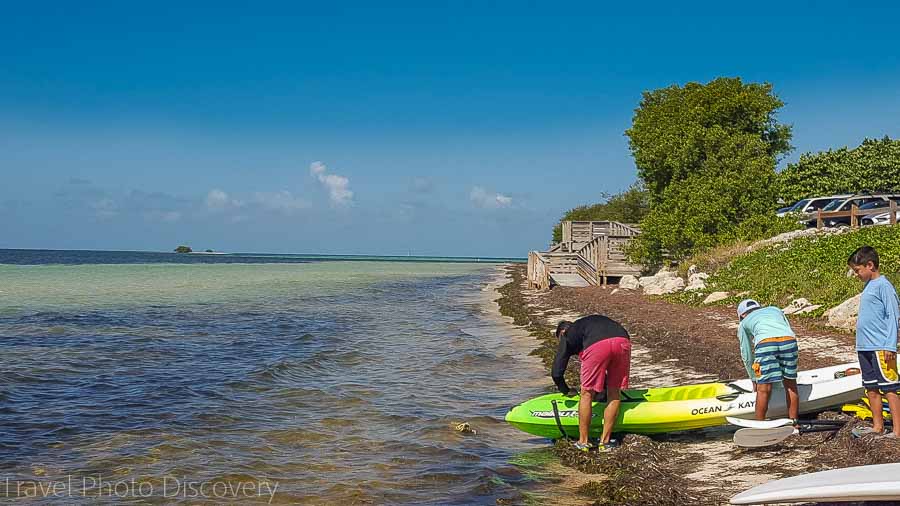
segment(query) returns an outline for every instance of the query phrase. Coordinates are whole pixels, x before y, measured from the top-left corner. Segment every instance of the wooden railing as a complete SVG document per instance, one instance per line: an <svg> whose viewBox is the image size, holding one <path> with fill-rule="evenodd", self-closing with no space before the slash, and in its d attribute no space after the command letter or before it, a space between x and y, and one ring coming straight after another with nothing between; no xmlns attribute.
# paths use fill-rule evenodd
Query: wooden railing
<svg viewBox="0 0 900 506"><path fill-rule="evenodd" d="M578 265L579 255L576 253L543 253L542 255L547 261L550 274L576 274Z"/></svg>
<svg viewBox="0 0 900 506"><path fill-rule="evenodd" d="M577 273L591 285L595 286L600 284L597 268L582 256L577 254L577 262L576 269Z"/></svg>
<svg viewBox="0 0 900 506"><path fill-rule="evenodd" d="M583 245L590 242L599 236L632 237L636 236L640 234L640 230L635 226L612 221L563 221L561 225L561 245L558 249L564 251L572 251L579 248L574 245Z"/></svg>
<svg viewBox="0 0 900 506"><path fill-rule="evenodd" d="M850 211L841 211L823 212L821 209L817 211L816 220L816 226L820 229L824 227L824 220L828 218L850 218L850 227L855 228L859 228L859 217L872 216L888 213L889 219L889 224L893 225L898 223L897 202L891 199L889 207L876 208L860 211L857 205L853 205Z"/></svg>
<svg viewBox="0 0 900 506"><path fill-rule="evenodd" d="M528 287L532 289L542 290L546 290L550 288L550 273L547 261L538 251L531 251L528 256L527 275Z"/></svg>
<svg viewBox="0 0 900 506"><path fill-rule="evenodd" d="M635 226L608 221L563 221L562 226L562 241L552 246L550 251L541 253L534 251L529 253L528 272L528 282L530 287L540 289L549 289L551 275L556 274L577 274L589 284L594 285L605 284L608 277L640 273L640 267L628 264L624 251L625 245L641 232Z"/></svg>

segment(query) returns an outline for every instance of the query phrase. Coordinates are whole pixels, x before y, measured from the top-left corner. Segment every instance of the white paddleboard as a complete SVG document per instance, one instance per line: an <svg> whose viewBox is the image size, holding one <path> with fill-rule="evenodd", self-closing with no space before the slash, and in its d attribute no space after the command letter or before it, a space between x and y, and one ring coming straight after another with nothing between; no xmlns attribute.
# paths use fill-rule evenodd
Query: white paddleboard
<svg viewBox="0 0 900 506"><path fill-rule="evenodd" d="M735 445L746 448L757 448L769 446L782 442L788 437L794 434L796 430L791 426L781 426L783 427L763 428L743 428L736 431L733 436L733 441Z"/></svg>
<svg viewBox="0 0 900 506"><path fill-rule="evenodd" d="M777 480L757 486L731 497L730 504L739 505L766 504L770 503L821 502L886 501L900 500L900 463L885 464L853 467L813 473Z"/></svg>
<svg viewBox="0 0 900 506"><path fill-rule="evenodd" d="M793 420L786 418L771 420L766 420L762 421L739 418L729 416L725 418L730 424L746 428L767 429L781 427L791 425L793 424Z"/></svg>

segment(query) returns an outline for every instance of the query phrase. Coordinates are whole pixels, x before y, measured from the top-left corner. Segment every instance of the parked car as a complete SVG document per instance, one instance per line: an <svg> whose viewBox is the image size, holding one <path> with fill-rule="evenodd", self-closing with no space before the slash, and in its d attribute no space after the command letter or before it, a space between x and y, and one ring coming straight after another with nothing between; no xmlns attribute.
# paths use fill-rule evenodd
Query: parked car
<svg viewBox="0 0 900 506"><path fill-rule="evenodd" d="M875 206L879 205L888 206L892 197L896 197L896 195L863 194L859 194L834 200L822 209L823 212L843 212L850 211L854 204L859 208L866 206ZM842 227L850 225L851 219L848 215L847 217L829 217L823 218L823 224L827 227ZM807 221L807 226L814 227L817 225L817 216Z"/></svg>
<svg viewBox="0 0 900 506"><path fill-rule="evenodd" d="M813 197L801 200L789 207L780 209L777 212L777 216L782 217L789 213L799 213L809 215L825 207L835 200L848 198L852 196L851 194L846 194L842 195L835 195L829 196Z"/></svg>
<svg viewBox="0 0 900 506"><path fill-rule="evenodd" d="M882 225L890 224L890 211L879 214L861 217L860 222L861 226ZM861 211L864 207L868 209L877 209L889 207L891 201L897 202L897 207L900 208L900 196L889 196L889 201L877 202L860 207ZM897 214L898 214L897 218L900 218L900 210Z"/></svg>

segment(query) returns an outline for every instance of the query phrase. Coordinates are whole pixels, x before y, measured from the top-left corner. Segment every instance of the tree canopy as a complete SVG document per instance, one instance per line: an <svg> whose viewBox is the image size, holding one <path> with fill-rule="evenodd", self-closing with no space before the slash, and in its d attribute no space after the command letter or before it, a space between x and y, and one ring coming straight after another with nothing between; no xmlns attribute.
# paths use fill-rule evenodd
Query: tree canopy
<svg viewBox="0 0 900 506"><path fill-rule="evenodd" d="M805 153L796 164L791 164L779 174L779 195L790 203L807 197L866 191L900 191L900 140L893 140L886 136L880 140L865 139L860 146L852 149L844 148L811 154Z"/></svg>
<svg viewBox="0 0 900 506"><path fill-rule="evenodd" d="M710 247L759 227L761 214L774 220L775 194L772 189L776 179L775 167L778 159L790 150L791 126L777 123L776 114L783 104L774 93L770 84L743 83L740 78L720 78L706 84L690 83L683 86L675 85L645 93L634 115L632 127L626 131L641 180L649 192L649 211L640 224L643 232L632 251L634 259L648 263L658 263L665 253L680 259L698 249ZM754 227L741 227L741 223L753 218Z"/></svg>

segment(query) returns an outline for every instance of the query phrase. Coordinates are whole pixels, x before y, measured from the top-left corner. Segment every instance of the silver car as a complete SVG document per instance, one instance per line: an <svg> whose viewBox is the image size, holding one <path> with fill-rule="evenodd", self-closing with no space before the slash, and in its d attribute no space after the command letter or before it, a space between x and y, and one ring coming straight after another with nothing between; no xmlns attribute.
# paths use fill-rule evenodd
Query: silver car
<svg viewBox="0 0 900 506"><path fill-rule="evenodd" d="M782 217L790 213L797 213L810 215L825 207L835 200L842 200L851 197L853 194L843 194L841 195L824 196L818 197L813 197L801 200L788 208L777 211L777 216Z"/></svg>
<svg viewBox="0 0 900 506"><path fill-rule="evenodd" d="M865 216L860 218L860 223L862 226L879 225L886 225L890 224L890 211L887 211L881 214ZM900 196L890 196L889 199L897 203L900 208ZM898 210L894 221L900 221L900 210ZM883 204L876 207L885 207Z"/></svg>

